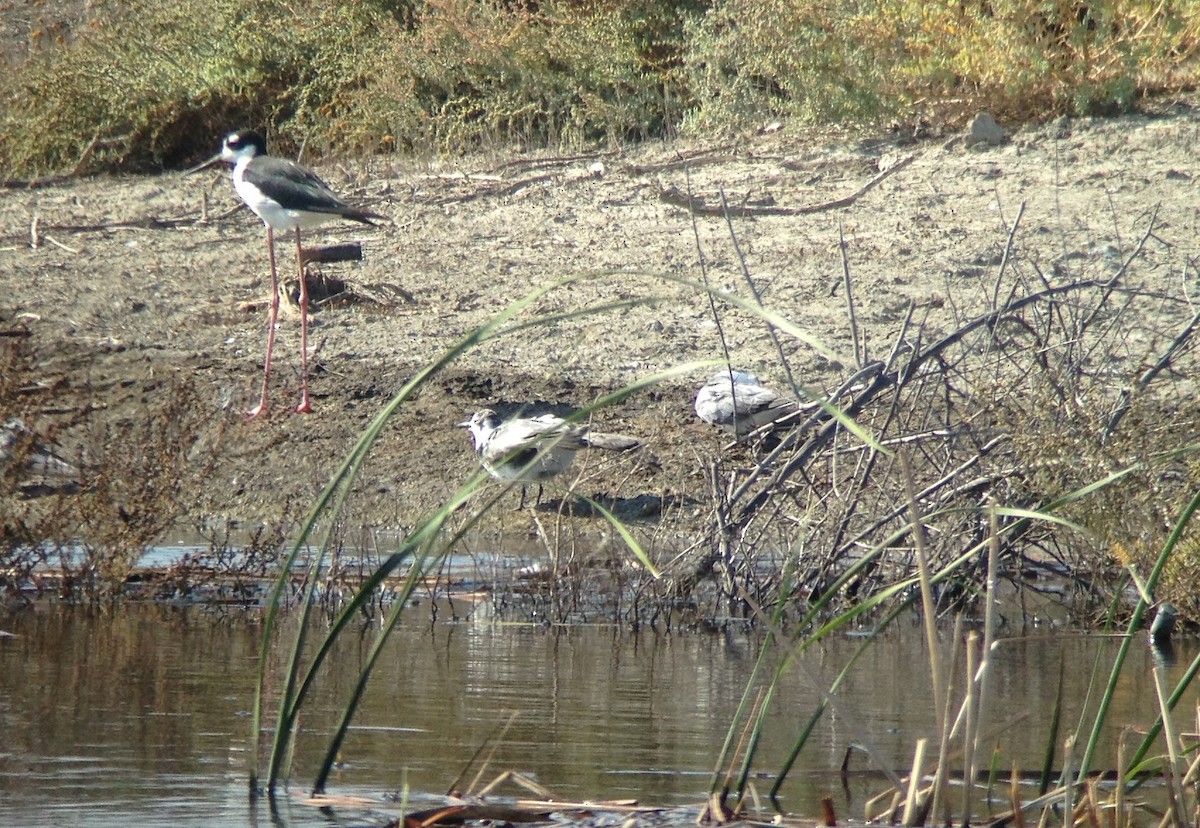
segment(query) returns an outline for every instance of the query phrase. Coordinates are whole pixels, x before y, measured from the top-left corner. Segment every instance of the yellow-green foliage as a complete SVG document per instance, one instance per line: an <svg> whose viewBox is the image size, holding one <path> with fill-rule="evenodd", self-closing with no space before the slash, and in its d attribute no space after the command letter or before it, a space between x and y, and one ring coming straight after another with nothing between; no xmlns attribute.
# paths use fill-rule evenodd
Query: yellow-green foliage
<svg viewBox="0 0 1200 828"><path fill-rule="evenodd" d="M92 4L93 22L68 45L48 49L0 79L0 176L120 167L178 166L212 150L223 130L249 124L266 130L284 152L302 143L312 151L459 151L485 144L520 142L571 148L669 134L681 127L699 131L735 129L775 116L867 124L929 116L954 121L983 108L1009 120L1120 110L1148 91L1194 86L1200 40L1200 5L1192 0L880 0L698 0L501 2L497 0L321 0L300 4L271 0L112 0Z"/></svg>
<svg viewBox="0 0 1200 828"><path fill-rule="evenodd" d="M391 19L372 4L256 2L225 0L174 3L138 0L97 5L93 22L70 47L35 56L19 71L0 80L0 169L21 174L78 169L82 171L122 165L175 164L215 150L223 131L241 125L287 125L286 133L317 140L317 149L326 148L327 125L361 77L356 43L372 39L380 25Z"/></svg>
<svg viewBox="0 0 1200 828"><path fill-rule="evenodd" d="M1200 582L1200 539L1190 535L1181 543L1168 561L1163 573L1161 595L1168 597L1183 617L1191 620L1200 618L1200 594L1197 593L1196 584Z"/></svg>
<svg viewBox="0 0 1200 828"><path fill-rule="evenodd" d="M984 109L1009 119L1031 119L1056 114L1084 114L1126 107L1141 93L1194 84L1200 29L1200 5L1188 0L902 0L863 0L835 5L811 0L732 0L717 4L693 31L688 56L689 80L697 101L690 118L697 127L719 126L777 113L816 120L847 119L871 123L885 117L935 115L954 117Z"/></svg>
<svg viewBox="0 0 1200 828"><path fill-rule="evenodd" d="M374 58L371 83L358 92L356 111L362 136L383 134L403 149L431 149L456 152L487 143L519 141L545 145L577 146L661 134L668 118L667 101L675 85L681 27L673 5L633 3L593 4L561 1L527 5L458 0L433 0L418 6L409 26L384 40Z"/></svg>

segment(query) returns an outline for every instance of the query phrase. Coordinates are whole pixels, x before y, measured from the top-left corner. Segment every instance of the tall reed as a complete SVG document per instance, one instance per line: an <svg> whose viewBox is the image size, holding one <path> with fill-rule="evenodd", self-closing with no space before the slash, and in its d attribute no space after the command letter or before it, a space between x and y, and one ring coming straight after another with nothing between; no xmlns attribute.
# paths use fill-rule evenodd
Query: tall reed
<svg viewBox="0 0 1200 828"><path fill-rule="evenodd" d="M574 276L533 291L455 344L408 381L367 427L317 499L300 528L269 595L259 659L259 671L251 725L255 746L261 731L272 650L275 646L279 615L289 603L286 590L309 542L321 521L327 527L307 565L306 588L297 603L297 631L284 667L263 789L272 797L280 780L289 775L289 748L295 736L299 714L333 647L358 613L372 600L378 590L404 563L411 567L392 599L392 604L352 692L316 776L313 790L322 791L374 666L411 593L423 576L435 568L479 518L496 504L502 491L491 497L475 515L447 536L445 531L449 517L475 495L488 476L482 470L450 496L439 509L419 523L394 552L386 557L343 605L324 634L314 645L309 640L317 605L317 586L330 544L330 533L350 494L352 486L373 445L398 409L435 375L467 351L499 336L513 335L572 318L596 315L655 300L653 296L616 302L597 307L538 316L532 320L516 321L516 317L552 290L568 288L574 281L592 276ZM602 397L577 412L571 419L582 419L601 408L615 404L666 379L713 366L711 359L680 364L650 375ZM610 510L592 500L591 506L610 523L632 554L652 577L660 575L655 563L630 530ZM258 749L251 752L248 782L253 794L261 790Z"/></svg>

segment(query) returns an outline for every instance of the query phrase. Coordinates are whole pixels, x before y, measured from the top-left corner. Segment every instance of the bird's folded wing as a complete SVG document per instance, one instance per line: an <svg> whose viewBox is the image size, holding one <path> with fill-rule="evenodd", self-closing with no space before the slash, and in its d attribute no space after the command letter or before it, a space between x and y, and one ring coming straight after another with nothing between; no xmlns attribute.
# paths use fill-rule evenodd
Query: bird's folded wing
<svg viewBox="0 0 1200 828"><path fill-rule="evenodd" d="M311 212L339 213L347 207L315 173L289 160L267 156L261 156L243 172L243 179L256 187L267 197L287 205L291 208Z"/></svg>

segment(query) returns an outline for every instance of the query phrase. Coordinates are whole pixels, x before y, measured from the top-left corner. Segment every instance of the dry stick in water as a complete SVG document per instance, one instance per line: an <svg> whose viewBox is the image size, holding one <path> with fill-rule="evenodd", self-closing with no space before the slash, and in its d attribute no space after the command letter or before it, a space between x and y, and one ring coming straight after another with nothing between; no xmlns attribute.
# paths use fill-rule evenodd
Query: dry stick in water
<svg viewBox="0 0 1200 828"><path fill-rule="evenodd" d="M989 506L989 545L985 594L984 636L981 660L972 680L978 685L976 710L973 737L967 744L968 769L972 785L978 768L979 741L987 723L986 718L991 672L990 668L996 628L998 573L998 560L1000 552L999 528L996 506L993 501ZM964 824L969 822L969 811L964 816Z"/></svg>
<svg viewBox="0 0 1200 828"><path fill-rule="evenodd" d="M1125 760L1126 738L1127 731L1123 731L1117 745L1117 776L1113 796L1115 824L1119 826L1127 824L1123 821L1125 813L1126 764Z"/></svg>
<svg viewBox="0 0 1200 828"><path fill-rule="evenodd" d="M921 818L921 810L918 806L920 785L923 774L924 756L927 740L923 738L916 742L913 763L910 773L909 781L903 816L903 824L911 828L920 824Z"/></svg>
<svg viewBox="0 0 1200 828"><path fill-rule="evenodd" d="M890 800L890 805L887 811L888 816L883 821L894 824L902 792L898 786L884 791L864 802L863 822L874 822L882 814L877 809L884 800Z"/></svg>
<svg viewBox="0 0 1200 828"><path fill-rule="evenodd" d="M929 651L930 665L935 707L940 725L945 713L944 695L937 636L935 610L923 528L923 519L917 499L915 482L906 451L900 449L897 453L909 503L913 542L918 565L925 630Z"/></svg>
<svg viewBox="0 0 1200 828"><path fill-rule="evenodd" d="M966 650L966 695L963 706L965 715L964 744L964 766L963 799L960 821L961 825L971 825L971 797L975 783L973 751L976 737L975 727L976 723L977 696L975 678L977 669L976 660L976 652L979 635L973 630L967 637Z"/></svg>
<svg viewBox="0 0 1200 828"><path fill-rule="evenodd" d="M1024 807L1021 802L1020 795L1020 770L1015 758L1011 766L1009 792L1013 828L1024 828Z"/></svg>
<svg viewBox="0 0 1200 828"><path fill-rule="evenodd" d="M1063 785L1061 789L1062 799L1062 808L1064 816L1064 823L1069 825L1068 816L1074 813L1074 788L1073 755L1075 743L1075 738L1073 734L1065 739L1064 746L1062 779ZM1046 805L1047 809L1053 805Z"/></svg>
<svg viewBox="0 0 1200 828"><path fill-rule="evenodd" d="M915 482L906 451L900 448L897 453L909 503L914 549L917 560L926 638L928 647L937 730L944 734L948 716L947 703L937 637L935 607L921 512L916 496ZM940 786L935 779L934 787L935 799ZM944 772L944 768L938 767L938 779Z"/></svg>
<svg viewBox="0 0 1200 828"><path fill-rule="evenodd" d="M1183 793L1179 771L1180 765L1177 736L1171 715L1171 711L1167 693L1163 685L1163 667L1158 663L1152 671L1155 689L1163 724L1162 729L1163 738L1166 745L1167 759L1164 765L1163 777L1167 791L1172 821L1175 826L1185 826L1190 824L1184 811L1182 799Z"/></svg>
<svg viewBox="0 0 1200 828"><path fill-rule="evenodd" d="M962 639L963 613L957 613L951 640L951 662L945 666L946 687L944 697L947 708L942 718L942 728L940 733L938 759L932 789L932 812L934 820L938 820L944 806L947 810L950 805L944 803L947 793L947 782L949 767L950 744L958 725L958 719L951 720L949 707L952 698L954 677L957 672L958 642ZM947 811L942 822L950 824L950 815ZM968 685L968 698L970 693Z"/></svg>
<svg viewBox="0 0 1200 828"><path fill-rule="evenodd" d="M1092 780L1086 785L1084 795L1084 801L1081 805L1081 810L1086 810L1087 822L1090 828L1100 828L1100 821L1097 812L1097 797L1096 795L1098 780Z"/></svg>
<svg viewBox="0 0 1200 828"><path fill-rule="evenodd" d="M947 778L949 771L950 739L954 738L954 733L958 728L958 719L950 721L949 703L954 691L954 675L958 670L959 648L953 645L950 649L950 661L948 665L943 665L943 671L946 676L946 689L943 696L947 707L946 714L941 722L941 735L938 739L937 748L937 764L931 788L930 795L934 801L929 810L936 821L943 809L943 799L947 792ZM954 631L949 641L958 642L962 639L962 613L957 613L954 619ZM949 823L950 817L947 811L943 822Z"/></svg>

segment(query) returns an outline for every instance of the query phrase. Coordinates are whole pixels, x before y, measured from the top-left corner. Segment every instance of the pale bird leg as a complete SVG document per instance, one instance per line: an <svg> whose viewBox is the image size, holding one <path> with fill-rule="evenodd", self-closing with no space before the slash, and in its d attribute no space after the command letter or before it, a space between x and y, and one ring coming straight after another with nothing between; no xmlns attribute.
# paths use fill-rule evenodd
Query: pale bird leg
<svg viewBox="0 0 1200 828"><path fill-rule="evenodd" d="M263 413L266 409L268 401L268 386L280 307L279 287L275 256L273 231L271 227L267 224L267 235L271 280L271 307L269 321L266 357L264 364L264 372L261 396L259 404L247 412L247 417L252 419Z"/></svg>

